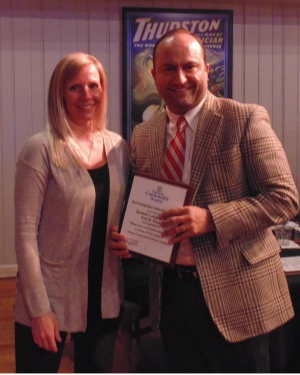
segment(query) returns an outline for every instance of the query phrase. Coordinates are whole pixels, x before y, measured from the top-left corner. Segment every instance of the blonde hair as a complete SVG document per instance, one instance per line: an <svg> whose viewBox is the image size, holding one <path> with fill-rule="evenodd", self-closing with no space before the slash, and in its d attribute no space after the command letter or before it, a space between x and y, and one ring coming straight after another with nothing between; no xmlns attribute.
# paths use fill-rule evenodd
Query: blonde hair
<svg viewBox="0 0 300 375"><path fill-rule="evenodd" d="M75 149L71 145L70 141L73 137L72 123L68 117L65 107L64 100L64 89L67 83L78 74L81 69L86 66L91 65L95 66L99 74L102 91L101 105L93 120L94 129L102 130L106 128L107 102L107 85L105 72L100 62L93 56L80 52L76 52L66 56L58 63L51 77L48 92L48 120L47 133L49 141L50 153L51 159L55 165L64 168L70 166L70 155L78 166L83 166L82 161Z"/></svg>

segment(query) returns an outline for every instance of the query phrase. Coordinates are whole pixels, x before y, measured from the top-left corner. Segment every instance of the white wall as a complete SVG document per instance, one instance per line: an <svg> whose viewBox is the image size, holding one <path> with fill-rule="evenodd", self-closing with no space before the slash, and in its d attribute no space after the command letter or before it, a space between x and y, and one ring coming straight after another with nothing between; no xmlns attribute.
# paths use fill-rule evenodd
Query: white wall
<svg viewBox="0 0 300 375"><path fill-rule="evenodd" d="M300 97L299 79L300 75L299 51L300 27L300 5L298 0L272 1L237 0L233 1L220 0L154 0L150 1L138 0L1 0L0 5L0 210L0 276L14 275L16 271L13 234L14 222L13 211L14 168L19 151L25 140L32 134L43 128L46 122L46 95L50 76L56 64L65 54L75 51L83 51L95 55L103 64L107 74L109 85L109 128L122 135L122 7L147 7L201 9L234 9L233 67L233 98L243 102L255 102L264 105L269 111L275 131L284 145L297 186L300 187L300 177L299 162L300 158L298 126L299 119Z"/></svg>

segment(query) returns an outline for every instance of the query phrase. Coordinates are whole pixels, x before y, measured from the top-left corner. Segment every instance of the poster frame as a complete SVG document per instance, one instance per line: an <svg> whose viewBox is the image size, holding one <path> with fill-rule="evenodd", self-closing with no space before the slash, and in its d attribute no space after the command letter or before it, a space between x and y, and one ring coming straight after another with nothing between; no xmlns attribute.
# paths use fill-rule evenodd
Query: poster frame
<svg viewBox="0 0 300 375"><path fill-rule="evenodd" d="M159 97L150 72L152 67L151 52L159 36L173 28L183 27L201 37L205 47L208 63L210 63L209 88L216 96L232 98L232 70L233 48L233 10L185 9L149 8L142 8L122 7L122 41L123 53L122 57L123 75L123 114L122 118L123 124L123 138L129 142L134 126L146 119L150 109L156 111L164 110L164 104ZM137 61L143 60L143 70L136 67ZM146 95L143 99L143 89L148 95L148 103ZM140 93L140 98L135 93ZM137 54L140 47L141 51ZM138 97L136 101L134 96Z"/></svg>

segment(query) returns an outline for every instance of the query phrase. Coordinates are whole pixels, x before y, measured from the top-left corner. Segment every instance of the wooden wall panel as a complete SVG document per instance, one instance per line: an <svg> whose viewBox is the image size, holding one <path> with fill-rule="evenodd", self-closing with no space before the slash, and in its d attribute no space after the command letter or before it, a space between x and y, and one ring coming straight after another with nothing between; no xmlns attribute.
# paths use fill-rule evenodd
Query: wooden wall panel
<svg viewBox="0 0 300 375"><path fill-rule="evenodd" d="M42 13L42 8L40 3L30 2L30 64L31 92L31 99L32 105L31 107L32 133L36 133L41 130L46 122L46 94L48 86L47 86L45 74L45 57L43 51L44 42L43 37L44 33Z"/></svg>
<svg viewBox="0 0 300 375"><path fill-rule="evenodd" d="M297 7L291 7L287 9L283 9L283 23L284 27L283 34L283 89L284 87L283 96L283 137L282 141L295 179L297 182L297 167L299 163L297 159L297 139L296 134L299 120L298 115L298 100L297 95L299 95L298 67L299 63L298 58L299 54L298 47L299 43L298 36L298 26Z"/></svg>
<svg viewBox="0 0 300 375"><path fill-rule="evenodd" d="M273 72L272 79L270 83L272 87L272 120L273 128L277 135L282 142L283 139L283 97L284 87L283 83L284 79L282 72L283 72L283 62L284 58L283 53L283 22L282 15L283 9L280 7L274 7L272 10L272 41L273 49L272 72Z"/></svg>
<svg viewBox="0 0 300 375"><path fill-rule="evenodd" d="M258 44L258 98L257 102L266 107L270 113L271 119L272 121L272 94L273 90L272 83L272 64L273 56L272 33L272 8L269 6L260 6L258 10L258 33L259 37Z"/></svg>
<svg viewBox="0 0 300 375"><path fill-rule="evenodd" d="M259 40L258 7L254 5L246 5L245 8L245 37L244 41L245 47L245 56L244 61L245 69L244 84L245 98L245 102L253 103L257 103L259 99L258 93L259 85Z"/></svg>
<svg viewBox="0 0 300 375"><path fill-rule="evenodd" d="M122 135L122 129L120 125L122 124L122 110L114 110L117 108L119 109L122 102L122 89L121 89L119 77L122 77L122 50L120 47L120 41L122 37L122 23L120 20L121 14L119 4L112 2L108 6L108 22L109 26L108 31L108 37L109 41L108 46L108 56L110 56L106 71L107 75L107 79L109 83L108 88L108 95L110 99L108 103L108 129L115 129L117 124L119 125L118 133Z"/></svg>
<svg viewBox="0 0 300 375"><path fill-rule="evenodd" d="M1 147L0 151L1 156L0 177L0 206L0 261L1 265L13 264L15 260L13 250L13 228L14 224L13 207L13 189L15 157L15 136L14 134L16 119L14 108L14 85L15 81L14 72L14 57L13 48L14 44L12 31L13 27L12 13L9 0L2 1L3 12L6 17L0 19L0 81L1 85L0 92L0 132L1 136L0 141Z"/></svg>
<svg viewBox="0 0 300 375"><path fill-rule="evenodd" d="M42 129L46 125L47 113L46 99L50 76L57 62L66 54L77 50L94 54L103 64L108 78L109 90L108 127L122 135L122 7L143 7L203 9L234 9L233 59L233 98L243 102L256 102L265 106L269 111L274 130L284 145L297 186L300 187L300 173L299 169L300 151L300 132L298 131L300 98L299 80L300 74L299 54L300 28L300 3L296 0L288 0L284 2L277 0L259 2L252 0L164 0L1 0L0 5L0 200L0 276L16 270L13 240L14 216L13 200L14 174L16 160L24 141L32 134Z"/></svg>

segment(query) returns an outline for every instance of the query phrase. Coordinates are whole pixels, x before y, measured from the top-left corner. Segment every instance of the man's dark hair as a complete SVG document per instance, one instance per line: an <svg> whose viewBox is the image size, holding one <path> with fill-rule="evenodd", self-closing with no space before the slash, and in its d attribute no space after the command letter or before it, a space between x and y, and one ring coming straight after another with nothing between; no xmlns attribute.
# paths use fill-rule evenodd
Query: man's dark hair
<svg viewBox="0 0 300 375"><path fill-rule="evenodd" d="M158 40L155 45L153 52L153 67L155 70L155 56L158 45L164 40L170 37L179 33L183 33L191 36L194 37L199 44L202 49L203 53L203 57L205 64L207 63L206 54L205 48L203 43L201 39L196 35L192 33L187 30L180 28L172 30L171 30L166 33L161 37Z"/></svg>

